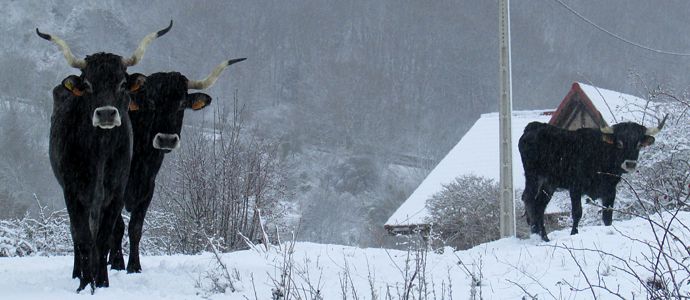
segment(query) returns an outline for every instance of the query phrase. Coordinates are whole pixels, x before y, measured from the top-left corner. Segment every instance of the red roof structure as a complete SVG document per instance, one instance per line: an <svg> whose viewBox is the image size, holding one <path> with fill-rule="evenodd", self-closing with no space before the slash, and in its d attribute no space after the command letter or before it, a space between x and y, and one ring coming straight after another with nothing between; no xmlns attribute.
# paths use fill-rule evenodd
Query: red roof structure
<svg viewBox="0 0 690 300"><path fill-rule="evenodd" d="M575 82L568 93L560 103L549 122L549 124L566 129L575 130L584 127L589 127L594 128L608 125L598 110L578 82Z"/></svg>

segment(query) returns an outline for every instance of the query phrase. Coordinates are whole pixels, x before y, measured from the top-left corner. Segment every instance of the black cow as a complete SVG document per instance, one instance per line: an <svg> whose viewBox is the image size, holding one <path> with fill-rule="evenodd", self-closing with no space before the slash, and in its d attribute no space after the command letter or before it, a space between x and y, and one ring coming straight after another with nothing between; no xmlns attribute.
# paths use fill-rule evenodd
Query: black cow
<svg viewBox="0 0 690 300"><path fill-rule="evenodd" d="M199 110L209 105L212 99L209 95L202 93L188 93L189 89L203 90L211 86L227 66L246 59L242 58L225 61L218 65L206 79L200 81L190 80L178 72L156 73L149 75L143 89L134 95L130 107L130 113L134 134L134 148L131 166L129 183L126 188L125 207L131 214L128 231L130 243L130 250L127 268L127 273L142 272L139 257L139 245L141 237L144 218L153 196L155 185L155 180L164 159L164 154L179 147L181 130L183 122L184 113L186 109ZM125 225L121 215L117 220L114 230L110 256L111 268L117 270L124 270L124 261L121 248Z"/></svg>
<svg viewBox="0 0 690 300"><path fill-rule="evenodd" d="M124 202L124 194L129 172L132 149L132 129L128 114L129 92L142 84L140 76L128 76L126 69L140 61L147 47L152 41L168 32L172 25L172 21L166 29L146 35L131 58L126 58L110 53L97 53L82 59L75 58L66 43L57 37L42 33L36 29L39 36L58 45L70 65L81 70L81 76L68 76L53 91L54 106L52 115L49 142L49 156L54 175L62 188L69 217L75 257L73 277L81 279L77 292L90 285L92 294L96 288L109 286L106 260L109 247L108 240Z"/></svg>
<svg viewBox="0 0 690 300"><path fill-rule="evenodd" d="M586 194L593 199L601 198L604 207L602 219L605 225L609 226L612 222L612 209L616 194L616 187L623 173L635 171L640 148L654 144L654 135L662 129L666 119L665 116L657 128L648 128L631 121L600 129L582 128L574 131L570 131L539 122L532 122L526 126L518 144L524 169L525 179L525 189L522 196L526 211L527 221L531 228L531 232L540 234L543 241L549 241L544 226L544 211L554 192L558 189L568 189L571 199L573 224L571 234L578 234L577 227L582 215L581 196Z"/></svg>

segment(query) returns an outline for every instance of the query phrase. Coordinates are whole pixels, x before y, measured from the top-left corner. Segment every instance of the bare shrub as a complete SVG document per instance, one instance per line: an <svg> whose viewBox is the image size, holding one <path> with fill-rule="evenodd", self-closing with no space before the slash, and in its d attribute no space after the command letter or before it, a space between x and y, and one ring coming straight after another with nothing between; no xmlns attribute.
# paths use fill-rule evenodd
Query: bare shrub
<svg viewBox="0 0 690 300"><path fill-rule="evenodd" d="M160 210L172 217L174 230L173 234L175 253L197 253L208 248L205 235L218 239L223 250L229 250L246 248L239 233L254 241L262 239L259 227L267 224L282 225L286 210L285 197L284 172L277 157L277 144L253 134L244 127L242 120L242 111L236 98L233 119L214 116L213 128L199 127L187 127L184 131L184 141L181 148L171 154L172 158L162 174L159 186Z"/></svg>

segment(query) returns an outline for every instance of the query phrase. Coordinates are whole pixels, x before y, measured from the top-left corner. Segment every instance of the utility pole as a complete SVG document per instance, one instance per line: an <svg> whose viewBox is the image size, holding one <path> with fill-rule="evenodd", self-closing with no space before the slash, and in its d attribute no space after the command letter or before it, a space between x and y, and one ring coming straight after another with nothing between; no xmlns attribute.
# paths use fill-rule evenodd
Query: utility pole
<svg viewBox="0 0 690 300"><path fill-rule="evenodd" d="M499 114L500 165L500 233L501 237L510 237L515 236L515 215L512 168L512 156L511 127L512 105L511 64L509 0L499 0L499 40L500 56L499 60L500 66L500 91Z"/></svg>

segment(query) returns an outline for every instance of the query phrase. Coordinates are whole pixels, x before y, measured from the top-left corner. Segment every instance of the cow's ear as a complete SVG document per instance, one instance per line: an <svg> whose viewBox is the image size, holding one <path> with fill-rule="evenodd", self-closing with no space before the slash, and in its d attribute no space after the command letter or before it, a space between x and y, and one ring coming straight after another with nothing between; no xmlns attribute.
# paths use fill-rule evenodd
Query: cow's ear
<svg viewBox="0 0 690 300"><path fill-rule="evenodd" d="M190 108L194 110L200 110L204 108L211 103L212 99L210 96L204 93L192 93L187 95L185 103L186 103L185 108Z"/></svg>
<svg viewBox="0 0 690 300"><path fill-rule="evenodd" d="M609 144L613 144L615 143L615 139L613 135L611 134L602 133L602 139L605 143Z"/></svg>
<svg viewBox="0 0 690 300"><path fill-rule="evenodd" d="M640 143L641 146L644 147L652 145L655 141L655 139L654 137L649 135L645 135L641 142Z"/></svg>
<svg viewBox="0 0 690 300"><path fill-rule="evenodd" d="M85 88L84 87L83 81L78 76L74 75L70 75L61 82L62 86L68 90L75 96L82 96L84 93Z"/></svg>
<svg viewBox="0 0 690 300"><path fill-rule="evenodd" d="M134 93L139 91L144 85L146 80L146 76L140 73L129 74L127 81L128 86L128 90L130 93Z"/></svg>

